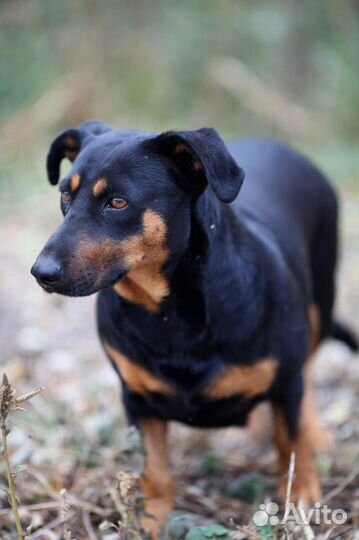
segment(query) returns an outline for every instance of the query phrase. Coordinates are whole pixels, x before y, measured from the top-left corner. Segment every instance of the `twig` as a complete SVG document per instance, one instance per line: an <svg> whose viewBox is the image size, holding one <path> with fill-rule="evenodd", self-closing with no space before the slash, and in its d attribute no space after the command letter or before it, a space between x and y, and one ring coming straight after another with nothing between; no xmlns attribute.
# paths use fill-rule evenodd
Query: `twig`
<svg viewBox="0 0 359 540"><path fill-rule="evenodd" d="M75 496L71 494L67 494L67 501L70 506L77 507L90 512L98 515L102 517L106 517L110 515L111 511L102 508L89 502L83 501ZM54 507L58 508L58 503L61 502L62 498L60 493L54 489L52 487L46 478L38 471L37 471L30 468L26 471L30 474L38 481L45 491L47 495L54 499L57 502ZM1 509L0 514L1 516Z"/></svg>
<svg viewBox="0 0 359 540"><path fill-rule="evenodd" d="M100 516L101 517L107 517L113 513L109 510L103 509L97 506L87 502L79 500L70 496L69 501L72 507L79 508ZM47 502L21 506L22 510L33 511L47 510L58 509L59 505L58 498L54 501L49 501ZM9 509L0 509L0 517L8 515L12 511Z"/></svg>
<svg viewBox="0 0 359 540"><path fill-rule="evenodd" d="M359 465L357 465L340 483L338 486L333 489L323 498L322 503L324 504L340 493L343 489L353 481L359 473Z"/></svg>
<svg viewBox="0 0 359 540"><path fill-rule="evenodd" d="M59 516L43 527L27 537L26 540L34 540L37 538L42 538L42 535L48 531L62 524L63 520L62 521L62 516ZM69 520L73 518L76 513L77 512L73 512L69 514L68 513L67 518Z"/></svg>
<svg viewBox="0 0 359 540"><path fill-rule="evenodd" d="M9 414L11 410L20 411L25 411L20 405L29 400L43 390L43 388L38 388L15 399L15 390L10 383L6 374L4 372L2 380L2 383L0 387L0 413L1 433L4 459L8 482L12 509L19 540L24 540L25 534L23 530L19 513L14 479L14 475L12 471L8 452L7 437L10 432L6 422Z"/></svg>
<svg viewBox="0 0 359 540"><path fill-rule="evenodd" d="M288 511L289 513L289 507L291 494L295 471L296 457L296 456L295 452L291 452L290 456L290 460L288 472L288 478L286 491L285 510L285 514L286 516Z"/></svg>
<svg viewBox="0 0 359 540"><path fill-rule="evenodd" d="M315 539L315 535L310 524L305 522L305 519L303 522L302 519L300 525L304 535L305 540L313 540ZM298 509L302 512L299 513L303 516L304 516L304 511L305 507L301 500L298 505Z"/></svg>
<svg viewBox="0 0 359 540"><path fill-rule="evenodd" d="M83 510L82 515L83 519L83 523L89 538L89 540L98 540L98 539L92 526L91 520L90 518L90 514L87 510Z"/></svg>
<svg viewBox="0 0 359 540"><path fill-rule="evenodd" d="M8 431L6 427L5 422L1 422L1 426L3 453L7 476L10 494L12 510L14 517L19 540L23 540L25 536L23 531L19 514L16 494L14 481L14 477L12 471L8 453L7 439Z"/></svg>
<svg viewBox="0 0 359 540"><path fill-rule="evenodd" d="M28 505L23 505L21 506L22 510L27 511L33 511L48 510L57 509L58 507L58 502L54 502L50 501L52 502L47 502ZM0 517L3 516L7 516L12 510L8 508L5 508L0 510Z"/></svg>

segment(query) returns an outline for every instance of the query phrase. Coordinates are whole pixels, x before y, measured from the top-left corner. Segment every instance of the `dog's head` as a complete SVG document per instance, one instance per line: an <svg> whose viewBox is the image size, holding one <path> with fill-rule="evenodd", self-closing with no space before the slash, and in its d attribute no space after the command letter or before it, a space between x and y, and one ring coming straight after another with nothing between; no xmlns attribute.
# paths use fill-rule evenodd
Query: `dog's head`
<svg viewBox="0 0 359 540"><path fill-rule="evenodd" d="M52 143L47 160L47 168L50 184L58 184L61 160L67 157L73 164L70 172L60 183L61 205L64 221L50 238L32 268L32 273L45 291L74 296L85 296L118 283L131 273L149 281L155 272L161 272L185 252L191 232L191 211L194 202L207 187L223 202L233 201L239 191L244 175L231 156L216 131L212 129L202 129L195 131L169 132L158 135L131 131L117 131L99 122L92 121L61 133Z"/></svg>

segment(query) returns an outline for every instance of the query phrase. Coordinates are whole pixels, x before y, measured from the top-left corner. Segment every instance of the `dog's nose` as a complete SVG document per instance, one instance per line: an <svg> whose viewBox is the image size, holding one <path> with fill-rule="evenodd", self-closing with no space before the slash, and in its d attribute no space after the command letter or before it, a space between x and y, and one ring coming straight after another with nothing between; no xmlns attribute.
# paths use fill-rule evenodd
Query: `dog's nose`
<svg viewBox="0 0 359 540"><path fill-rule="evenodd" d="M50 285L56 282L61 278L62 272L62 268L60 264L55 260L50 258L46 258L40 257L34 264L31 269L31 272L40 284L46 285Z"/></svg>

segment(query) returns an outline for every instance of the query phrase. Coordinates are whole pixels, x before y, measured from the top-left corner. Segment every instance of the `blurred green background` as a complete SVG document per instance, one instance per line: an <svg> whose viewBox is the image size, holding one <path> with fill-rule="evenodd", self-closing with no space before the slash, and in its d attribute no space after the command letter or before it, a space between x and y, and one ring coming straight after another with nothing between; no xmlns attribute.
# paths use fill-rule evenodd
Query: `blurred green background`
<svg viewBox="0 0 359 540"><path fill-rule="evenodd" d="M0 208L3 214L32 197L36 200L47 191L44 170L44 159L51 138L61 130L89 118L100 118L120 128L158 130L215 126L225 137L261 135L287 140L308 152L336 182L354 182L356 167L358 77L355 2L350 0L135 0L0 0Z"/></svg>

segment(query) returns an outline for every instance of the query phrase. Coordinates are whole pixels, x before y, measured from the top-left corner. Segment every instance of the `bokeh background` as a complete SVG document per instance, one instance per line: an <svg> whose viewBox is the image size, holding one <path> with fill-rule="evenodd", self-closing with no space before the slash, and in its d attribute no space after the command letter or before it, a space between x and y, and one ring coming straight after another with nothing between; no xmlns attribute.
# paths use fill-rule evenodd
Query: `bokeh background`
<svg viewBox="0 0 359 540"><path fill-rule="evenodd" d="M358 124L357 24L354 0L308 0L158 0L129 2L122 0L0 0L0 371L6 371L19 393L39 385L47 387L44 393L33 400L29 413L14 416L9 438L13 464L28 464L17 481L24 522L34 524L30 538L62 538L63 527L59 525L63 502L58 492L65 487L69 495L68 525L77 539L110 538L110 532L98 532L99 521L119 519L113 488L117 472L129 468L131 459L138 461L136 434L126 431L115 378L97 343L93 313L94 299L71 300L44 294L29 274L29 267L60 218L58 193L46 183L44 161L49 144L59 131L90 118L99 118L121 129L161 130L215 126L224 137L269 136L289 142L306 153L328 174L338 191L342 207L340 227L342 244L338 281L337 314L358 330L359 265ZM178 480L177 511L190 513L190 525L219 522L232 527L248 525L256 504L273 495L276 479L275 456L268 437L259 445L250 441L247 434L233 430L203 434L175 427L172 435L174 443L174 467ZM331 427L337 446L319 459L325 494L342 485L332 500L333 507L345 507L351 516L341 537L353 538L358 519L357 449L359 441L357 431L359 374L358 361L344 346L332 342L324 345L317 359L315 371L318 402L325 423ZM6 493L0 490L0 538L16 538ZM0 462L1 482L4 486L4 471Z"/></svg>

